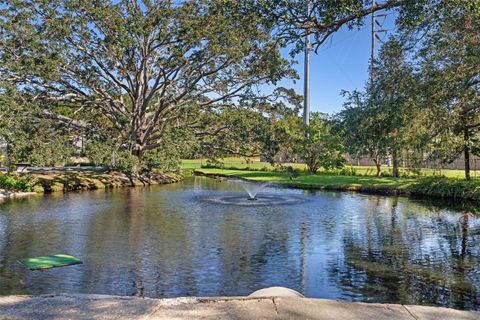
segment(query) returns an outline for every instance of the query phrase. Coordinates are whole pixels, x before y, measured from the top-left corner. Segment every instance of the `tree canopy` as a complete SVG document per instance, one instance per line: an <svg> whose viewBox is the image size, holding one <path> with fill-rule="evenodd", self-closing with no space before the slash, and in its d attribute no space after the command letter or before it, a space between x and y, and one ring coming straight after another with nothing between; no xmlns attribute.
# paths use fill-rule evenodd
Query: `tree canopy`
<svg viewBox="0 0 480 320"><path fill-rule="evenodd" d="M170 1L78 1L64 0L46 1L12 0L1 11L0 66L3 80L14 84L42 106L47 114L54 115L53 107L60 103L66 104L77 114L101 111L121 137L121 141L133 154L141 156L143 152L160 147L166 127L182 118L183 109L193 104L207 108L215 104L225 103L249 94L254 86L265 83L274 83L284 76L293 75L288 63L280 54L277 46L270 34L272 26L265 20L244 10L234 1L217 1L195 0L178 2Z"/></svg>
<svg viewBox="0 0 480 320"><path fill-rule="evenodd" d="M344 151L355 157L367 156L375 163L378 175L382 174L381 165L391 161L393 176L398 176L401 164L411 167L429 160L448 163L462 156L465 160L465 177L470 178L470 157L480 151L479 68L480 0L390 0L374 3L370 0L355 1L287 0L272 1L194 0L172 1L128 0L2 0L0 6L0 137L7 144L11 160L46 165L68 162L71 155L87 156L94 164L105 164L132 172L148 171L155 167L173 168L184 157L260 156L268 162L302 160L315 173L319 167L332 168L342 165ZM355 29L364 25L366 17L379 10L395 10L397 31L381 48L377 59L370 62L374 75L361 91L345 92L344 109L333 118L311 113L312 125L304 128L298 120L302 97L293 90L277 86L283 78L297 78L291 58L304 49L305 35L312 35L315 50L341 28Z"/></svg>

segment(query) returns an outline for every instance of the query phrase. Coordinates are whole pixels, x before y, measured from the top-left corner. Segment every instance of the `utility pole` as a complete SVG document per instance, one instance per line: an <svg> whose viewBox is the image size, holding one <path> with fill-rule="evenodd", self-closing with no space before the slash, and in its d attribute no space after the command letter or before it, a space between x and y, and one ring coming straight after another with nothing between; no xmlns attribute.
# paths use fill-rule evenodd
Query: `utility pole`
<svg viewBox="0 0 480 320"><path fill-rule="evenodd" d="M303 119L303 123L308 126L309 125L310 105L310 39L309 30L308 27L306 31L305 41L305 45L304 68L304 106ZM306 0L306 16L309 17L310 15L310 0Z"/></svg>
<svg viewBox="0 0 480 320"><path fill-rule="evenodd" d="M374 9L376 5L376 1L372 0L371 15L371 71L371 83L373 84L375 73L374 67L375 59L375 41L377 40L381 40L378 34L381 33L386 33L387 31L388 30L379 29L381 30L376 30L376 25L380 27L382 27L385 20L386 14L376 14L374 13ZM379 17L384 17L383 22L379 22L376 18Z"/></svg>
<svg viewBox="0 0 480 320"><path fill-rule="evenodd" d="M371 43L371 82L373 85L374 73L374 69L375 49L375 13L374 15L375 0L372 0L372 4L371 23L371 34L372 32L371 38L372 36Z"/></svg>

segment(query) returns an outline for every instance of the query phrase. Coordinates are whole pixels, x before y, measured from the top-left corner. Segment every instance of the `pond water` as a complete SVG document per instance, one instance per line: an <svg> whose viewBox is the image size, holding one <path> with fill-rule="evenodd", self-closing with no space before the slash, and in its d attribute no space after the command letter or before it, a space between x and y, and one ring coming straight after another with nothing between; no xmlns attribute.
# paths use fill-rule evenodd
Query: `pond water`
<svg viewBox="0 0 480 320"><path fill-rule="evenodd" d="M307 296L352 301L436 305L475 310L480 309L480 217L431 201L338 192L316 192L270 187L260 191L257 197L295 199L278 205L237 205L211 199L232 199L243 194L242 188L235 182L196 177L177 184L150 187L49 195L0 203L0 294L87 293L157 297L247 295L258 289L270 286L284 286L297 290ZM16 259L67 252L83 260L84 264L41 271L30 271L18 263Z"/></svg>

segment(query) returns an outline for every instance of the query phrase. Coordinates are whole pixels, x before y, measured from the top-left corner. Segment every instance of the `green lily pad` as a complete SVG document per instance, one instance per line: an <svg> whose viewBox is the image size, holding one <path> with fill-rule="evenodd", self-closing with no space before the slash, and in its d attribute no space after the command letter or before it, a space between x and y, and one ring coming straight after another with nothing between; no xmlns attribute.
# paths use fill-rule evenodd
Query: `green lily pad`
<svg viewBox="0 0 480 320"><path fill-rule="evenodd" d="M50 268L66 266L80 264L83 262L81 260L73 256L65 254L55 254L57 255L28 258L24 258L17 260L22 264L29 268L31 270L49 269Z"/></svg>

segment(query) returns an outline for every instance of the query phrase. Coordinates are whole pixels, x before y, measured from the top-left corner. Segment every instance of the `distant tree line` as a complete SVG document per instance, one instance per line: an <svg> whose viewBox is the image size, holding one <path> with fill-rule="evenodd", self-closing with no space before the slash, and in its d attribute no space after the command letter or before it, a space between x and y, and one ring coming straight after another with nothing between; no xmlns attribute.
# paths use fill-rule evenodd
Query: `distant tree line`
<svg viewBox="0 0 480 320"><path fill-rule="evenodd" d="M464 157L465 179L470 180L470 159L472 154L480 155L480 31L479 8L446 5L439 20L418 29L401 28L399 34L392 37L382 46L379 58L373 62L374 76L363 91L345 92L346 100L343 110L338 116L348 142L348 149L351 154L369 156L377 165L377 175L381 174L380 164L382 158L388 155L392 156L393 175L398 176L400 159L406 157L419 163L427 159L433 159L445 163L449 163L460 157Z"/></svg>

